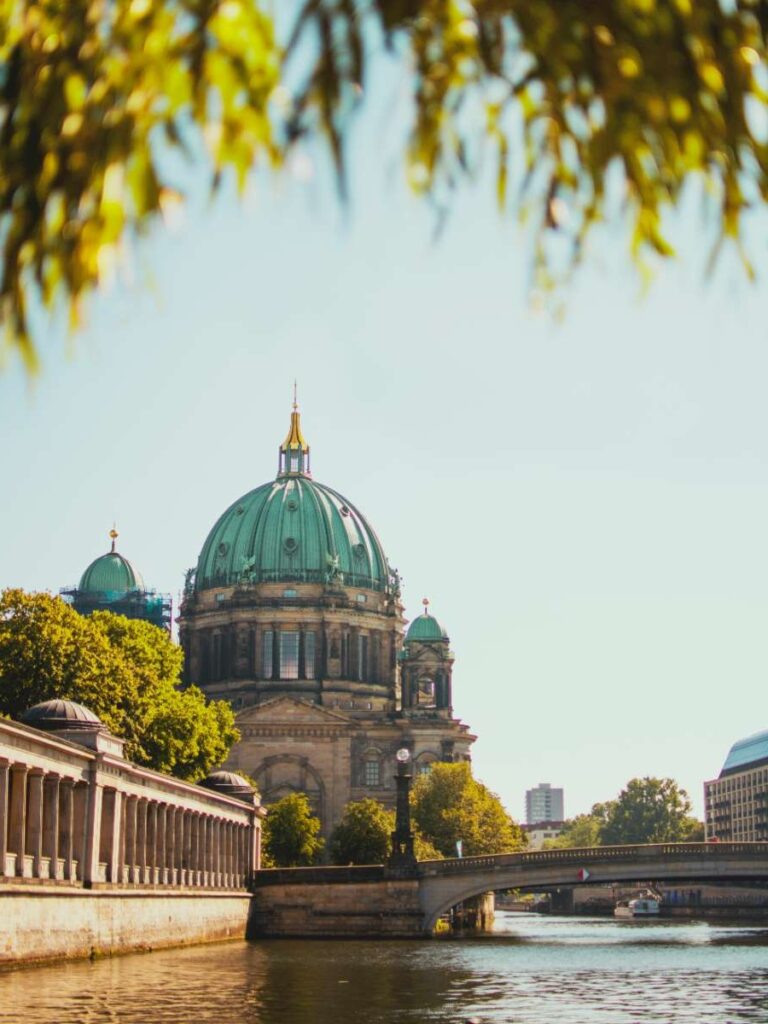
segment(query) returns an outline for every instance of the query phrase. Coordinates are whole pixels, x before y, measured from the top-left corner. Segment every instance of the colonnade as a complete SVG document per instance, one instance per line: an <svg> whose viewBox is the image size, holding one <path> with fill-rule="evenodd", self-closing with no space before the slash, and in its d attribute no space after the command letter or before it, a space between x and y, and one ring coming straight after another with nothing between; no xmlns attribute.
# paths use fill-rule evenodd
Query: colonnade
<svg viewBox="0 0 768 1024"><path fill-rule="evenodd" d="M145 795L136 791L145 771L124 761L125 773L104 774L92 763L77 777L37 765L0 757L0 880L12 878L51 880L88 885L99 884L244 889L259 861L260 820L253 807L214 793L168 779L168 783L182 792ZM155 773L148 773L143 788L151 794Z"/></svg>

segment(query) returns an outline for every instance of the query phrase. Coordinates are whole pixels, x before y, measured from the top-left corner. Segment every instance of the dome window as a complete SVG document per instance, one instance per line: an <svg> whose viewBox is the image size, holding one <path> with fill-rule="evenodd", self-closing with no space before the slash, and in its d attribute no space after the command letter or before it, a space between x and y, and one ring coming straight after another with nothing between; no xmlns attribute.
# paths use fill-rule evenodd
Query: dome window
<svg viewBox="0 0 768 1024"><path fill-rule="evenodd" d="M218 552L221 556L225 556L229 549L229 544L226 542L221 542L218 546Z"/></svg>
<svg viewBox="0 0 768 1024"><path fill-rule="evenodd" d="M293 537L286 537L283 542L283 548L288 555L292 555L295 554L299 546L299 542Z"/></svg>
<svg viewBox="0 0 768 1024"><path fill-rule="evenodd" d="M358 594L357 593L356 598L357 603L362 604L366 603L367 601L367 596L364 594Z"/></svg>
<svg viewBox="0 0 768 1024"><path fill-rule="evenodd" d="M366 554L366 550L364 544L359 543L353 546L353 554L356 560L360 561L364 559Z"/></svg>
<svg viewBox="0 0 768 1024"><path fill-rule="evenodd" d="M286 509L290 512L295 512L298 508L298 503L295 498L289 498L285 504Z"/></svg>
<svg viewBox="0 0 768 1024"><path fill-rule="evenodd" d="M345 504L343 505L342 505L340 509L341 515L346 517L350 515L350 511L349 507Z"/></svg>

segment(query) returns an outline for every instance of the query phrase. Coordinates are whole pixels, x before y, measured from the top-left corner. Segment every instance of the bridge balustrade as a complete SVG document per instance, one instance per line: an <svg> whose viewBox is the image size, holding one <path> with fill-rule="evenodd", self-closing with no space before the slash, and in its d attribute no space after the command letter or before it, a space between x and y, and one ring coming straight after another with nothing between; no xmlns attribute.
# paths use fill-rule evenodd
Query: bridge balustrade
<svg viewBox="0 0 768 1024"><path fill-rule="evenodd" d="M725 858L735 855L760 858L764 859L768 851L768 842L730 842L708 843L697 843L640 844L619 846L608 846L474 856L444 860L419 862L419 872L434 874L452 874L506 866L528 866L569 864L611 860L633 861L666 857L696 857Z"/></svg>

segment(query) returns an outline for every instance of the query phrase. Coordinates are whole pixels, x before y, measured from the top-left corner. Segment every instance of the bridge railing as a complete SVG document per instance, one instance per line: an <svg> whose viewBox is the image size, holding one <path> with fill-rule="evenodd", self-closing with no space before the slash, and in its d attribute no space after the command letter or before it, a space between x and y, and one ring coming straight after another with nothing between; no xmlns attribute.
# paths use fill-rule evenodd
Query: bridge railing
<svg viewBox="0 0 768 1024"><path fill-rule="evenodd" d="M421 874L449 874L468 872L495 867L520 866L557 866L563 864L584 864L597 861L619 861L676 857L695 858L705 857L717 859L735 856L743 857L768 858L768 842L720 842L716 843L675 843L593 847L465 857L435 861L420 861L418 867Z"/></svg>

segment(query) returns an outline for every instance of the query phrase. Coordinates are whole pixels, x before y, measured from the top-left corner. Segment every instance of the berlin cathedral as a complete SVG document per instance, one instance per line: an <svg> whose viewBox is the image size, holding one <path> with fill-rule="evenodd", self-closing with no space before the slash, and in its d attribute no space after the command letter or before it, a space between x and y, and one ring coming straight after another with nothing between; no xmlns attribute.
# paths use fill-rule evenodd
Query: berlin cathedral
<svg viewBox="0 0 768 1024"><path fill-rule="evenodd" d="M447 632L427 606L406 628L399 581L371 524L345 496L311 478L310 455L295 401L288 433L280 447L277 477L250 491L230 505L214 525L204 543L195 569L188 571L178 619L180 641L185 655L185 682L197 684L208 696L231 703L241 736L224 767L253 777L266 805L294 791L306 792L327 836L349 801L372 797L391 807L395 799L395 751L410 749L415 773L427 772L434 761L467 761L474 737L452 711L452 654ZM116 549L113 535L112 550L87 567L78 588L63 592L79 611L107 608L170 627L169 601L146 589L139 573Z"/></svg>

